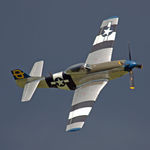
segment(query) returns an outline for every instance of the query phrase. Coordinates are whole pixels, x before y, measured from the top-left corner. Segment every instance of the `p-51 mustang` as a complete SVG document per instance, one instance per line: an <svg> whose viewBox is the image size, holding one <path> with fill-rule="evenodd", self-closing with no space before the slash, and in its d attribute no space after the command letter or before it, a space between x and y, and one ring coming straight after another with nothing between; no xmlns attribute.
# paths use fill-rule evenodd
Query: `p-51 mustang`
<svg viewBox="0 0 150 150"><path fill-rule="evenodd" d="M21 100L22 102L29 101L37 88L56 88L68 90L75 90L70 112L69 114L67 128L66 126L66 131L76 131L82 128L86 119L90 112L96 99L100 92L103 88L108 82L108 81L113 79L118 78L128 73L130 74L130 89L134 89L133 71L131 70L134 68L142 68L142 64L137 64L136 62L131 60L130 46L129 49L129 60L119 60L111 61L112 52L113 50L113 46L116 34L116 30L118 23L118 17L112 17L103 21L101 25L100 30L94 41L91 51L88 56L85 63L78 64L71 66L64 71L53 74L47 77L43 77L42 74L43 65L43 61L36 62L33 67L29 75L25 73L19 69L16 69L11 71L15 79L18 86L24 88L23 94Z"/></svg>

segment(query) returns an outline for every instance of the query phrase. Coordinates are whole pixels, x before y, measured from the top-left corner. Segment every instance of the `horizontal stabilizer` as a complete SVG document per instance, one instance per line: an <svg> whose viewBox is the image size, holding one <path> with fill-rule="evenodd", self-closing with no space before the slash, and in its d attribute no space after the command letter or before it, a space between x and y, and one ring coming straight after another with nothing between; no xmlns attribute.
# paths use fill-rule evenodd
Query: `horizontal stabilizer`
<svg viewBox="0 0 150 150"><path fill-rule="evenodd" d="M34 93L40 81L41 80L35 80L37 81L33 81L29 83L25 84L23 93L21 101L23 102L28 101L32 98L32 96Z"/></svg>

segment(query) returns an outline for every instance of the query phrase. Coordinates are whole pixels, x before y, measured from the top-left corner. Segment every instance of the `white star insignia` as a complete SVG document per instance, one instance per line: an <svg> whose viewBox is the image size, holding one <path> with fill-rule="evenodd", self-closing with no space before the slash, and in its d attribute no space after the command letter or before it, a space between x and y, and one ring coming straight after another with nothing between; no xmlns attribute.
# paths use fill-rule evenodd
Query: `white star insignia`
<svg viewBox="0 0 150 150"><path fill-rule="evenodd" d="M110 30L110 28L106 29L105 28L103 35L103 36L107 36L114 30Z"/></svg>

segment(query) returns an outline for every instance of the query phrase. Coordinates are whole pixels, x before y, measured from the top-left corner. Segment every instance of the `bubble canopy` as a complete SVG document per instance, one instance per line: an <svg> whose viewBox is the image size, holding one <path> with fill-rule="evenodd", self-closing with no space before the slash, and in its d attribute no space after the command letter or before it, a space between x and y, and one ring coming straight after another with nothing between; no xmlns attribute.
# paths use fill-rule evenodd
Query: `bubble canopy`
<svg viewBox="0 0 150 150"><path fill-rule="evenodd" d="M69 67L64 71L67 73L77 73L81 71L85 70L85 66L84 68L85 63L78 63L80 64L76 64Z"/></svg>

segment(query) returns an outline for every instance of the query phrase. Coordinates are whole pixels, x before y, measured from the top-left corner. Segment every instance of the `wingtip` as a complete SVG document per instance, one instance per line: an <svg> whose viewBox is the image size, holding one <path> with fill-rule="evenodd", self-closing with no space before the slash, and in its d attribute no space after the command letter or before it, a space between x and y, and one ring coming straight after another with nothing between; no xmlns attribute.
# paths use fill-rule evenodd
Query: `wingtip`
<svg viewBox="0 0 150 150"><path fill-rule="evenodd" d="M120 18L117 16L114 16L110 17L104 20L114 19L115 18Z"/></svg>
<svg viewBox="0 0 150 150"><path fill-rule="evenodd" d="M21 101L22 102L27 102L31 100L31 97L30 99L26 99L22 98Z"/></svg>
<svg viewBox="0 0 150 150"><path fill-rule="evenodd" d="M73 128L71 129L65 131L67 132L75 132L80 130L82 128Z"/></svg>

